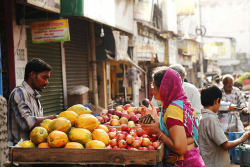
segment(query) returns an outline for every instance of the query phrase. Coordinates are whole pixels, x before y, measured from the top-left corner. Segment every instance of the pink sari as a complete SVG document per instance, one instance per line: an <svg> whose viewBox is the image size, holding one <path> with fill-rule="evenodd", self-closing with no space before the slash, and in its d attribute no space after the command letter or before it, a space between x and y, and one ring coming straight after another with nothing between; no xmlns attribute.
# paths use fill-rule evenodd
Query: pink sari
<svg viewBox="0 0 250 167"><path fill-rule="evenodd" d="M197 145L198 135L198 130L197 125L195 121L195 117L193 113L194 111L190 104L187 100L187 98L182 87L181 79L178 73L171 69L167 69L167 70L162 80L159 91L160 93L161 99L163 103L163 108L161 112L160 119L159 124L160 122L160 128L166 135L170 136L167 126L165 124L164 116L166 112L178 112L175 110L169 110L169 106L173 107L174 105L179 112L183 113L183 125L189 134L190 133ZM199 153L200 152L198 146L188 151L184 156L180 156L172 151L166 147L165 152L165 157L163 162L165 165L163 166L183 167L181 166L200 167L206 166L205 165Z"/></svg>

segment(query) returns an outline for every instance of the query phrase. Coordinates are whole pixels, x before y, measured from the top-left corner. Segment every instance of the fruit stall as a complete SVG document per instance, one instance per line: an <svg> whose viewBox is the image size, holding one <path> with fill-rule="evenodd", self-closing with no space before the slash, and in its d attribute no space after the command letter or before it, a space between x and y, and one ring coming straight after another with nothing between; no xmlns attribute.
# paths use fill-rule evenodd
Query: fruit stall
<svg viewBox="0 0 250 167"><path fill-rule="evenodd" d="M164 154L163 145L161 144L159 148L156 150L142 151L138 150L134 150L108 149L110 150L104 149L76 149L70 148L72 149L58 148L46 148L42 149L34 148L26 148L10 147L9 158L10 163L25 164L83 164L81 165L88 164L103 164L126 165L130 165L134 164L141 165L155 165L162 160Z"/></svg>
<svg viewBox="0 0 250 167"><path fill-rule="evenodd" d="M115 109L104 111L97 116L91 115L91 110L79 104L77 104L60 113L57 118L52 120L46 119L40 125L32 130L30 134L30 140L21 141L15 146L9 148L9 163L26 164L102 164L125 165L155 165L163 159L164 153L164 144L158 140L157 136L153 134L149 134L141 128L138 119L142 117L143 107L119 106Z"/></svg>

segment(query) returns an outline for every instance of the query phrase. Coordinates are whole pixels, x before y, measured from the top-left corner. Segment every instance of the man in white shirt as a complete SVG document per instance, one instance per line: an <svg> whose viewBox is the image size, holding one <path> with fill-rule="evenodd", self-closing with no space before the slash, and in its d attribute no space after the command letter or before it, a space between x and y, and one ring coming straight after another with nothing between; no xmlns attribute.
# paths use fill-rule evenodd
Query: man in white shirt
<svg viewBox="0 0 250 167"><path fill-rule="evenodd" d="M186 75L186 71L184 67L180 64L175 64L170 66L170 68L174 70L180 74L182 81L183 88L188 100L191 104L194 109L196 114L196 117L199 121L201 118L201 111L202 107L200 99L200 94L198 90L193 84L185 82L183 82Z"/></svg>
<svg viewBox="0 0 250 167"><path fill-rule="evenodd" d="M242 108L242 112L245 114L248 114L248 109L244 98L239 88L233 86L234 80L233 76L227 74L225 75L224 75L222 79L223 83L223 88L221 88L222 94L222 101L229 102L230 102L233 104L237 105L237 107ZM232 110L228 113L229 115L229 125L227 131L230 132L244 132L244 127L240 118L239 114L240 114L238 110Z"/></svg>

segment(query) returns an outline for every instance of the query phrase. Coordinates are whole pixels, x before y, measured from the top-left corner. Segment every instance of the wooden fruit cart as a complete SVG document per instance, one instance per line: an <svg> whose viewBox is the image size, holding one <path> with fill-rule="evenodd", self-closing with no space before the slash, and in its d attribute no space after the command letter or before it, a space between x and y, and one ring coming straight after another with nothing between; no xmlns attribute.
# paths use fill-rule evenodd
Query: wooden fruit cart
<svg viewBox="0 0 250 167"><path fill-rule="evenodd" d="M30 148L10 147L9 152L9 164L17 163L18 164L78 164L82 165L91 164L102 164L125 165L155 165L163 159L164 153L164 145L162 142L157 150L142 151L138 150L116 149L77 149L55 148Z"/></svg>

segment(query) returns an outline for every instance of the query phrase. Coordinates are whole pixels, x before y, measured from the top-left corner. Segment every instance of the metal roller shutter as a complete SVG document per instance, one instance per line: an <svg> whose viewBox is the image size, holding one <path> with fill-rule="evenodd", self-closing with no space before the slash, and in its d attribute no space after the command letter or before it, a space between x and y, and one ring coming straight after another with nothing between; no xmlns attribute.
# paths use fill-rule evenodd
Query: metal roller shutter
<svg viewBox="0 0 250 167"><path fill-rule="evenodd" d="M49 80L49 85L45 88L43 92L41 92L42 98L41 96L40 101L44 111L44 115L57 114L63 111L64 109L63 87L62 72L62 67L61 48L61 44L57 42L53 43L37 44L33 44L32 42L30 29L26 29L27 35L27 48L28 60L29 60L33 58L39 58L45 61L52 66L53 70L52 70L50 79Z"/></svg>
<svg viewBox="0 0 250 167"><path fill-rule="evenodd" d="M89 82L88 67L89 61L88 63L87 33L88 25L87 21L77 18L73 19L69 19L70 37L70 42L66 42L64 43L65 53L66 69L67 87L68 90L72 89L75 86L79 85L83 85L89 87Z"/></svg>

